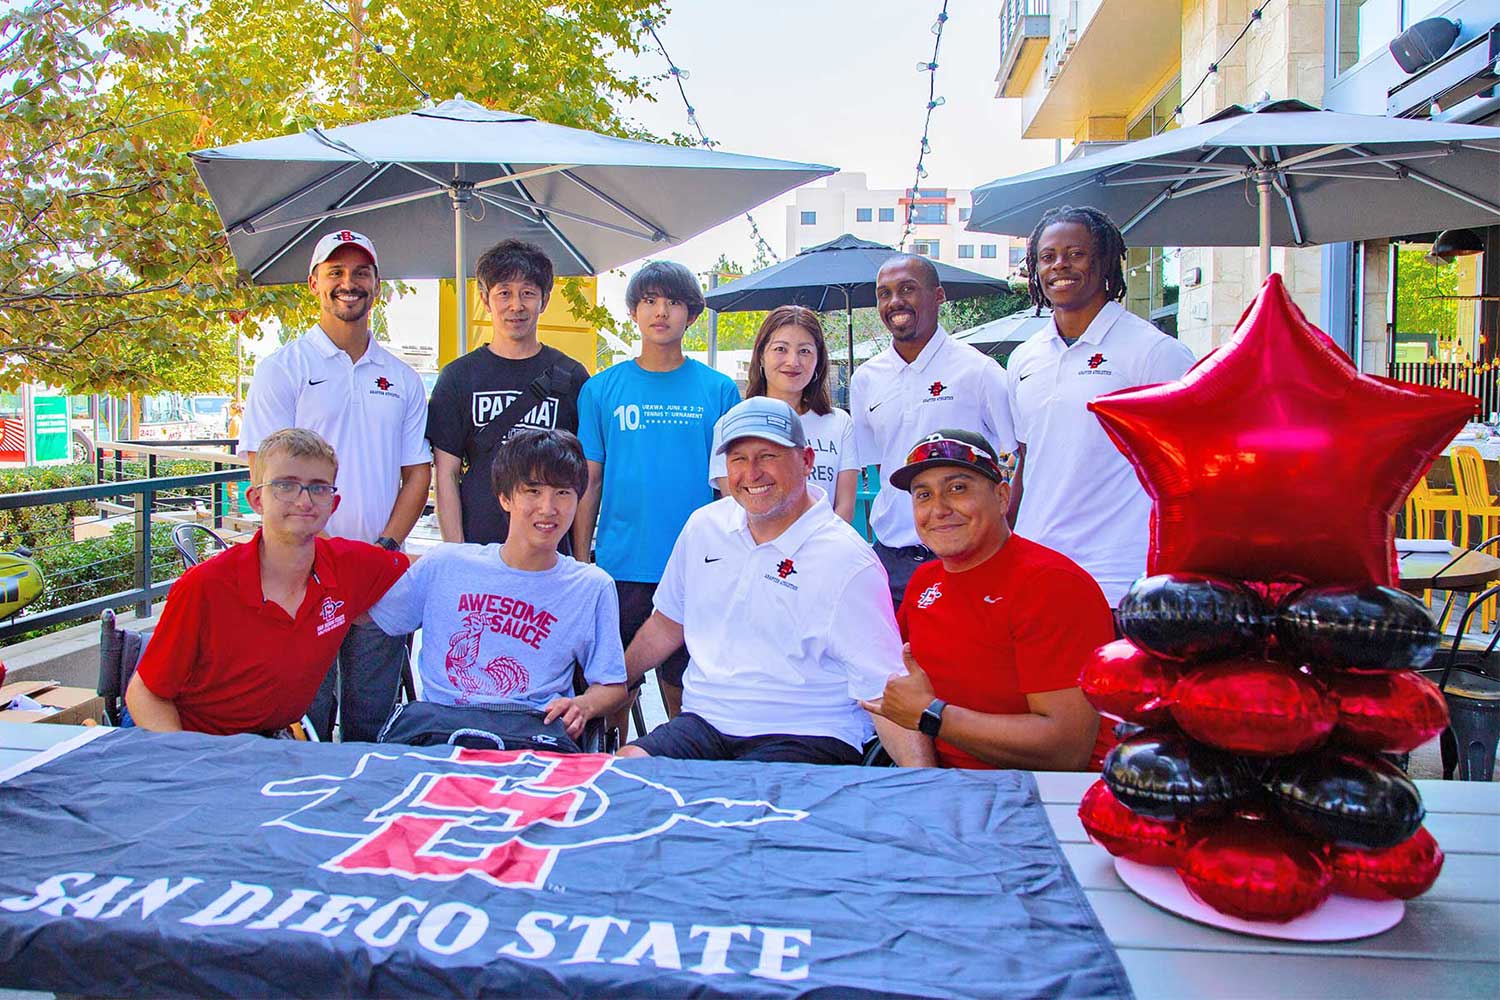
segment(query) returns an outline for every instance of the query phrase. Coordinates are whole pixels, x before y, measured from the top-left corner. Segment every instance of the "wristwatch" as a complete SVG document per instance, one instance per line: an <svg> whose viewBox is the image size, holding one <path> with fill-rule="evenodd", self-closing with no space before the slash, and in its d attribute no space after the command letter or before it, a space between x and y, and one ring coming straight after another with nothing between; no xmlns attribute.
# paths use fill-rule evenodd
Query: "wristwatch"
<svg viewBox="0 0 1500 1000"><path fill-rule="evenodd" d="M389 551L398 551L401 545L393 539L387 536L381 536L375 540L373 544Z"/></svg>
<svg viewBox="0 0 1500 1000"><path fill-rule="evenodd" d="M941 726L943 712L948 705L945 701L935 698L920 715L918 721L918 727L920 732L930 737L937 737Z"/></svg>

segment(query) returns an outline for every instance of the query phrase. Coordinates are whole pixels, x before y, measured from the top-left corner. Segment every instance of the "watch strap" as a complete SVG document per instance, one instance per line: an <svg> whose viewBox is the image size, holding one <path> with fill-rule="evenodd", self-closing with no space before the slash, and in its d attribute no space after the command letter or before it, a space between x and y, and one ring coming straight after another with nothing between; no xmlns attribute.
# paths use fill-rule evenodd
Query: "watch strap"
<svg viewBox="0 0 1500 1000"><path fill-rule="evenodd" d="M918 718L920 732L930 737L937 737L941 726L943 712L947 706L946 702L941 699L934 698Z"/></svg>

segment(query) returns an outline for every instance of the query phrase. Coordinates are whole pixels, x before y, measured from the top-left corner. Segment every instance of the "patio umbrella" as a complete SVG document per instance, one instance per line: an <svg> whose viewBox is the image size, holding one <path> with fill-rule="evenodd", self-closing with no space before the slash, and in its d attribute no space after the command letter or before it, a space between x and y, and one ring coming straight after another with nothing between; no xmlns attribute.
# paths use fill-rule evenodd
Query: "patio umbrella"
<svg viewBox="0 0 1500 1000"><path fill-rule="evenodd" d="M848 358L851 373L854 367L852 308L875 306L875 282L880 266L900 250L845 234L826 243L803 250L795 256L717 288L705 296L708 307L718 312L768 310L783 305L800 305L823 313L841 305L846 309L849 333ZM947 299L954 300L1007 293L1010 289L1006 281L932 260Z"/></svg>
<svg viewBox="0 0 1500 1000"><path fill-rule="evenodd" d="M997 180L976 189L969 230L1026 236L1048 208L1065 203L1095 206L1117 221L1129 245L1259 246L1262 278L1269 274L1272 245L1298 247L1500 223L1500 129L1330 112L1293 99L1227 109L1205 121L1029 173Z"/></svg>
<svg viewBox="0 0 1500 1000"><path fill-rule="evenodd" d="M391 118L197 151L191 157L223 221L236 261L259 285L304 281L311 246L334 224L365 232L379 248L383 275L409 278L468 277L482 249L502 238L523 238L547 251L562 275L593 275L686 240L787 190L834 172L830 167L625 139L547 123L524 115L493 110L460 98ZM461 342L466 332L465 295L458 295Z"/></svg>

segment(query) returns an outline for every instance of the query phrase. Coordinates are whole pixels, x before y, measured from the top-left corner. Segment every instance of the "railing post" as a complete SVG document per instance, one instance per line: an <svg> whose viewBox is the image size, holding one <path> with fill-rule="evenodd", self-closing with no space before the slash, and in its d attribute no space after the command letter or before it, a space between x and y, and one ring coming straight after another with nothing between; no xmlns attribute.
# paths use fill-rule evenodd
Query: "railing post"
<svg viewBox="0 0 1500 1000"><path fill-rule="evenodd" d="M215 483L212 487L213 523L215 529L222 528L226 494L223 483ZM213 464L213 471L218 472L223 470L223 464L216 461Z"/></svg>
<svg viewBox="0 0 1500 1000"><path fill-rule="evenodd" d="M140 533L140 544L136 549L136 586L142 590L142 596L135 606L136 619L144 619L149 617L151 613L150 589L152 581L152 553L151 524L154 505L154 488L148 485L140 491L141 501L137 508L136 519L137 529Z"/></svg>

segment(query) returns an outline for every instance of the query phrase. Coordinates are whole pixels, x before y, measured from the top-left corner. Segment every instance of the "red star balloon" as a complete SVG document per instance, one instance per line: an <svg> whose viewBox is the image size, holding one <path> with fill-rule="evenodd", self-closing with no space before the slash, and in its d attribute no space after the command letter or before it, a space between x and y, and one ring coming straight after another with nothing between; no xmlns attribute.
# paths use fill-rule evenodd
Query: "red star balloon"
<svg viewBox="0 0 1500 1000"><path fill-rule="evenodd" d="M1289 298L1278 274L1270 275L1231 339L1177 381L1104 395L1089 404L1116 445L1131 462L1154 504L1147 573L1192 572L1247 580L1391 585L1394 579L1393 514L1439 452L1474 413L1475 399L1463 393L1402 383L1360 373L1326 335L1311 324Z"/></svg>

